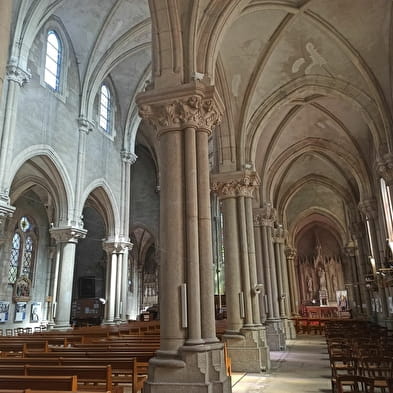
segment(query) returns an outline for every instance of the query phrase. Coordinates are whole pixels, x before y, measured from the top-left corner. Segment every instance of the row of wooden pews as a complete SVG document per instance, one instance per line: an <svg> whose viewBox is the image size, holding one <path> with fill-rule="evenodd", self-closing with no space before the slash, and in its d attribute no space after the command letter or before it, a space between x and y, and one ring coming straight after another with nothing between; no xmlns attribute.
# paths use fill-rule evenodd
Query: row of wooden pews
<svg viewBox="0 0 393 393"><path fill-rule="evenodd" d="M141 390L147 375L148 361L159 347L159 325L158 321L129 323L113 326L106 326L75 328L65 331L51 331L8 337L0 337L0 389L7 389L23 391L25 389L62 391L75 392L79 390L97 392L123 393L126 386L132 393L136 393Z"/></svg>
<svg viewBox="0 0 393 393"><path fill-rule="evenodd" d="M371 323L367 321L345 320L326 322L325 331L331 371L332 393L357 392L380 393L393 393L393 332L387 329Z"/></svg>

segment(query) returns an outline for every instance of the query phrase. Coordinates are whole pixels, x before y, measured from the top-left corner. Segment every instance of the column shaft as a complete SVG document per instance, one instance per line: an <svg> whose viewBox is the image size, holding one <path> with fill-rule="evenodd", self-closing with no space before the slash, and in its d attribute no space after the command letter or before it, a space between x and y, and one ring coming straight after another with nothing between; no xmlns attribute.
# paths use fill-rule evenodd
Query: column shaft
<svg viewBox="0 0 393 393"><path fill-rule="evenodd" d="M212 342L217 341L216 335L215 324L214 297L213 262L212 239L211 209L210 196L209 162L208 153L208 132L199 131L197 134L197 166L198 186L198 214L199 236L199 253L200 275L200 295L202 322L202 337L205 342Z"/></svg>
<svg viewBox="0 0 393 393"><path fill-rule="evenodd" d="M268 244L268 235L267 226L261 226L262 236L262 240L263 262L264 272L266 287L267 305L267 309L268 319L272 319L274 316L273 306L272 289L272 285L270 268L270 264Z"/></svg>
<svg viewBox="0 0 393 393"><path fill-rule="evenodd" d="M117 256L116 261L116 273L115 278L116 276L115 293L115 321L119 321L120 320L121 308L121 300L122 278L122 274L123 276L122 267L122 260L121 253L119 252L115 255Z"/></svg>
<svg viewBox="0 0 393 393"><path fill-rule="evenodd" d="M248 254L249 268L250 280L252 308L252 316L253 324L257 325L261 324L260 310L259 303L259 295L255 291L256 285L259 284L257 271L256 260L255 242L254 233L253 222L252 199L248 196L245 200L246 229L247 231L247 242Z"/></svg>
<svg viewBox="0 0 393 393"><path fill-rule="evenodd" d="M241 291L240 280L240 268L239 257L240 255L238 243L238 230L236 208L236 198L227 198L222 201L223 210L224 230L225 270L226 300L227 306L227 332L239 332L241 327L244 325L240 314L239 295Z"/></svg>
<svg viewBox="0 0 393 393"><path fill-rule="evenodd" d="M109 301L107 301L108 311L107 321L112 322L115 320L116 291L117 266L117 255L115 251L112 251L111 256L110 264L109 293Z"/></svg>
<svg viewBox="0 0 393 393"><path fill-rule="evenodd" d="M74 267L74 263L76 244L75 242L70 242L66 243L63 243L62 257L60 269L59 285L56 316L56 328L66 328L70 327L70 320L71 304L73 281Z"/></svg>
<svg viewBox="0 0 393 393"><path fill-rule="evenodd" d="M255 241L256 261L257 273L258 283L263 285L261 292L259 301L260 313L261 322L265 322L266 318L266 314L264 298L264 294L266 289L266 285L264 277L263 265L262 252L262 248L261 244L262 240L261 226L255 226L254 229L255 234L254 235Z"/></svg>
<svg viewBox="0 0 393 393"><path fill-rule="evenodd" d="M238 209L240 232L239 230L240 240L240 250L241 272L242 285L243 289L244 309L245 315L244 326L253 326L252 315L251 290L250 285L250 268L248 260L247 233L246 214L244 197L240 196L237 201L238 203Z"/></svg>
<svg viewBox="0 0 393 393"><path fill-rule="evenodd" d="M200 290L199 257L198 215L198 193L197 174L196 151L196 133L194 128L185 128L184 133L185 142L184 147L185 153L184 157L185 163L186 204L186 221L187 263L186 269L187 279L188 324L188 336L187 343L192 344L197 344L202 343L201 334Z"/></svg>
<svg viewBox="0 0 393 393"><path fill-rule="evenodd" d="M181 132L173 131L160 136L160 158L161 176L160 205L160 242L161 246L160 265L160 321L161 351L176 351L184 342L185 332L181 326L181 312L180 289L185 280L184 264L185 258L185 252L184 247L185 241L184 213L183 184L182 180L184 176L182 165L183 148Z"/></svg>
<svg viewBox="0 0 393 393"><path fill-rule="evenodd" d="M274 251L276 266L277 277L278 287L278 293L279 313L281 318L285 318L286 317L284 301L284 298L282 297L283 293L283 288L282 279L283 281L281 266L281 256L279 246L279 242L275 240L274 245Z"/></svg>
<svg viewBox="0 0 393 393"><path fill-rule="evenodd" d="M272 227L268 225L267 230L267 236L268 244L269 258L271 277L270 275L271 283L271 287L272 291L271 293L273 305L273 318L278 319L279 317L279 313L278 296L277 281L276 266L273 243Z"/></svg>

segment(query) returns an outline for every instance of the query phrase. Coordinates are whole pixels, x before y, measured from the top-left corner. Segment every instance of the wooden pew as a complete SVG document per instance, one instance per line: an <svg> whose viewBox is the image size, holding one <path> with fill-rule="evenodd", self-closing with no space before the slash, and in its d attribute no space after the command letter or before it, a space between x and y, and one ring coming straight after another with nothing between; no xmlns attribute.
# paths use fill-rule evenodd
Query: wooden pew
<svg viewBox="0 0 393 393"><path fill-rule="evenodd" d="M75 375L71 376L32 376L0 375L0 389L38 389L45 390L49 389L54 390L63 390L73 392L77 392L77 378Z"/></svg>
<svg viewBox="0 0 393 393"><path fill-rule="evenodd" d="M75 375L77 376L79 388L91 388L91 390L102 391L112 391L112 369L110 365L97 365L93 366L89 365L79 366L71 365L56 365L52 366L42 365L30 365L28 364L24 366L25 375L48 376L68 376ZM122 389L116 389L116 393L122 393Z"/></svg>

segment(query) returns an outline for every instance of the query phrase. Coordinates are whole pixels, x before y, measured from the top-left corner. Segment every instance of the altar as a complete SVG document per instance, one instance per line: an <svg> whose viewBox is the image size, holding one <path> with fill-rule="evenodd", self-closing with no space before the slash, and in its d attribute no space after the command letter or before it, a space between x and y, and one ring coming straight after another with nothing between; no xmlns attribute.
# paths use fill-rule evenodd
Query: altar
<svg viewBox="0 0 393 393"><path fill-rule="evenodd" d="M338 317L338 310L337 306L304 306L304 310L303 311L305 315L304 316L308 318L333 318Z"/></svg>

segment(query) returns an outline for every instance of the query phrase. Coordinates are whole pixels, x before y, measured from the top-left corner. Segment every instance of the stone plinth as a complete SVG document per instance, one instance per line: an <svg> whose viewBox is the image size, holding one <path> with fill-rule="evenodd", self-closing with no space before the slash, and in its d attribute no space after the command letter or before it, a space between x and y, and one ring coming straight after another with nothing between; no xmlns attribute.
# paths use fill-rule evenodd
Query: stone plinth
<svg viewBox="0 0 393 393"><path fill-rule="evenodd" d="M179 349L179 354L176 358L170 353L166 353L163 351L158 351L157 356L149 362L149 374L148 379L144 386L144 392L149 393L229 393L231 390L231 378L227 376L225 362L223 347L221 343L208 345L184 346Z"/></svg>
<svg viewBox="0 0 393 393"><path fill-rule="evenodd" d="M266 320L266 331L267 343L271 351L282 351L286 349L286 338L282 320Z"/></svg>
<svg viewBox="0 0 393 393"><path fill-rule="evenodd" d="M226 334L223 338L227 344L228 354L231 359L232 369L235 372L249 372L258 373L270 369L270 357L269 348L266 344L266 332L265 327L258 327L254 328L241 329L240 334Z"/></svg>

